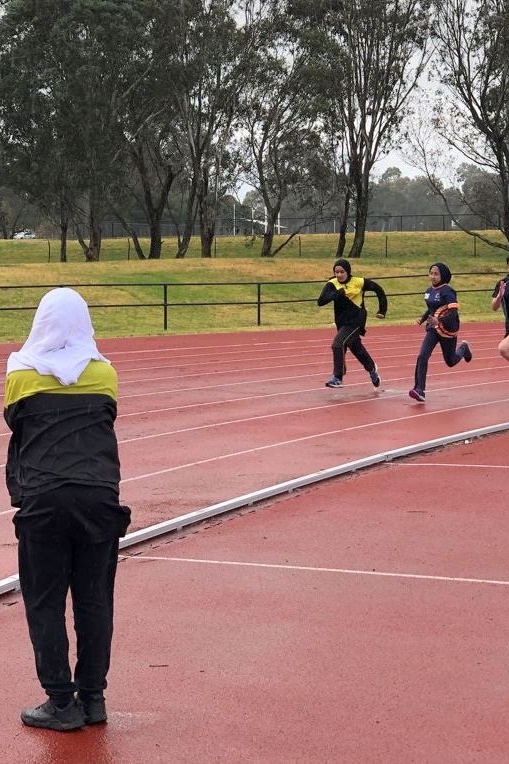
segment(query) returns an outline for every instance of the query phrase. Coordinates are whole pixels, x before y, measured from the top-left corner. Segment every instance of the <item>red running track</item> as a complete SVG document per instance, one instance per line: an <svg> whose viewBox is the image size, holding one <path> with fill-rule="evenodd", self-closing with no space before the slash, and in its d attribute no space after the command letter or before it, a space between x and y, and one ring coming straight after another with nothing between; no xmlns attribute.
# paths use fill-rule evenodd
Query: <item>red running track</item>
<svg viewBox="0 0 509 764"><path fill-rule="evenodd" d="M375 327L368 332L367 343L377 361L384 380L383 388L376 392L363 369L351 358L345 387L336 391L323 387L331 371L330 330L285 331L101 341L101 349L111 357L120 374L120 392L118 425L123 477L122 498L134 508L132 531L276 483L376 453L455 432L507 421L509 369L495 351L501 332L499 324L466 326L464 334L473 344L475 357L470 366L462 363L450 371L436 353L430 365L428 400L424 406L413 403L406 394L412 383L416 352L423 332L420 327ZM9 502L3 484L0 488L0 579L13 573L16 566ZM8 435L4 424L0 436L5 451ZM3 366L8 349L4 349L0 362Z"/></svg>
<svg viewBox="0 0 509 764"><path fill-rule="evenodd" d="M501 598L507 599L507 566L504 544L506 519L502 499L507 437L499 436L423 457L421 467L398 464L330 482L205 529L136 549L119 568L115 654L111 677L111 722L106 728L62 736L20 728L19 706L40 699L18 594L2 599L9 730L18 747L5 748L5 755L28 761L80 761L78 748L89 761L175 761L508 762L509 744L502 720L507 714L507 616ZM153 339L143 346L136 340L101 345L118 367L122 379L119 422L124 480L122 498L133 505L136 527L355 458L436 437L505 421L507 366L496 356L499 326L468 326L475 354L474 363L447 370L437 357L431 368L428 401L423 407L408 400L419 330L382 327L367 337L384 378L384 390L376 393L352 359L345 388L333 392L321 386L330 372L329 332L318 331ZM7 511L2 560L12 563L14 551ZM456 466L426 466L447 454Z"/></svg>
<svg viewBox="0 0 509 764"><path fill-rule="evenodd" d="M509 696L508 593L507 541L509 518L502 496L509 436L504 434L336 479L188 533L133 550L119 565L113 664L107 696L110 715L108 726L64 734L22 728L18 716L20 706L40 699L18 595L4 598L2 639L4 736L0 746L0 760L45 763L225 762L383 764L503 764L509 760L508 700Z"/></svg>

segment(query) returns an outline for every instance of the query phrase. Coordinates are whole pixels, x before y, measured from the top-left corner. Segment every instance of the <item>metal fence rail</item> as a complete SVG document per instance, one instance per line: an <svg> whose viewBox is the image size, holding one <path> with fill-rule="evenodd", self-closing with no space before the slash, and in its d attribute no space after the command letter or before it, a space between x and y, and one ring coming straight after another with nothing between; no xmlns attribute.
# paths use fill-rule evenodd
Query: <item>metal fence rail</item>
<svg viewBox="0 0 509 764"><path fill-rule="evenodd" d="M0 285L0 290L44 290L62 287L69 287L79 289L108 290L123 289L127 287L135 287L140 289L157 287L161 289L161 300L111 303L100 301L87 301L90 308L101 308L106 309L155 307L161 309L164 332L168 330L170 313L175 308L182 309L208 306L254 306L256 316L256 326L262 326L262 309L264 305L316 303L317 294L311 297L286 297L270 298L267 292L270 288L297 285L301 286L323 284L324 279L310 281L238 282L146 282L96 283L83 283L12 285ZM172 292L193 287L212 289L218 287L226 287L234 292L236 288L253 288L253 299L236 299L218 300L172 300ZM429 275L425 274L401 275L378 277L377 282L388 282L396 280L425 279ZM0 303L0 311L35 311L38 305L5 305ZM387 297L407 297L422 295L422 289L415 291L399 291L391 292L386 289ZM506 272L488 273L484 272L475 272L455 273L455 277L462 276L489 276L495 279ZM493 291L486 288L456 289L459 294Z"/></svg>

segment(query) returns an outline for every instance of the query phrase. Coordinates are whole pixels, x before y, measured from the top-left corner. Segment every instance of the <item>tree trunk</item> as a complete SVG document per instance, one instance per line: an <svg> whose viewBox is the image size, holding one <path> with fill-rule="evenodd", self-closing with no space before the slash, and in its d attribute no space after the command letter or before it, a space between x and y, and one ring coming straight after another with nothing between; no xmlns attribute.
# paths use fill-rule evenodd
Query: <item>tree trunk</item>
<svg viewBox="0 0 509 764"><path fill-rule="evenodd" d="M161 223L171 187L176 176L171 165L161 165L159 171L161 175L159 190L152 191L150 166L146 160L147 148L141 140L131 148L131 156L138 172L143 191L145 211L150 225L150 246L148 259L160 259L162 246L161 235Z"/></svg>
<svg viewBox="0 0 509 764"><path fill-rule="evenodd" d="M260 255L262 257L273 257L274 255L272 249L275 232L275 228L281 207L281 200L278 200L274 207L269 207L265 198L266 229L264 233L262 247Z"/></svg>
<svg viewBox="0 0 509 764"><path fill-rule="evenodd" d="M272 247L274 236L274 227L269 222L267 225L266 231L264 232L261 253L260 252L261 257L272 257Z"/></svg>
<svg viewBox="0 0 509 764"><path fill-rule="evenodd" d="M67 262L67 241L68 225L68 221L66 220L60 222L60 262Z"/></svg>
<svg viewBox="0 0 509 764"><path fill-rule="evenodd" d="M146 259L145 255L142 248L137 235L134 231L131 234L131 239L132 237L134 247L138 257L138 259L142 260Z"/></svg>
<svg viewBox="0 0 509 764"><path fill-rule="evenodd" d="M214 239L214 231L208 227L203 229L202 230L200 235L201 239L201 254L202 258L211 258L213 255L212 250Z"/></svg>
<svg viewBox="0 0 509 764"><path fill-rule="evenodd" d="M179 242L176 258L184 258L187 252L193 233L196 214L196 207L195 203L196 193L196 187L194 183L191 187L187 202L184 228L181 240Z"/></svg>
<svg viewBox="0 0 509 764"><path fill-rule="evenodd" d="M364 244L368 210L368 200L367 191L357 200L355 220L355 227L354 240L349 255L350 258L360 258Z"/></svg>
<svg viewBox="0 0 509 764"><path fill-rule="evenodd" d="M146 259L146 258L136 232L129 224L122 214L112 205L110 204L112 212L119 221L125 230L133 240L134 247L138 257L138 259L142 260Z"/></svg>
<svg viewBox="0 0 509 764"><path fill-rule="evenodd" d="M214 198L208 193L209 183L208 175L204 171L201 183L197 191L197 198L199 213L201 248L201 258L212 258L212 245L215 234L216 212L216 206L211 206L214 202Z"/></svg>
<svg viewBox="0 0 509 764"><path fill-rule="evenodd" d="M346 245L346 237L348 222L348 217L350 209L351 195L349 187L345 192L342 206L339 210L339 235L336 253L336 258L342 257L344 253Z"/></svg>
<svg viewBox="0 0 509 764"><path fill-rule="evenodd" d="M150 244L149 259L160 259L161 255L162 248L161 231L161 218L159 217L151 221L150 230Z"/></svg>
<svg viewBox="0 0 509 764"><path fill-rule="evenodd" d="M93 214L90 215L90 242L86 254L86 261L99 261L101 244L101 229L95 219Z"/></svg>
<svg viewBox="0 0 509 764"><path fill-rule="evenodd" d="M60 262L67 262L67 243L69 220L69 209L63 193L61 193L59 203L59 216L60 238Z"/></svg>

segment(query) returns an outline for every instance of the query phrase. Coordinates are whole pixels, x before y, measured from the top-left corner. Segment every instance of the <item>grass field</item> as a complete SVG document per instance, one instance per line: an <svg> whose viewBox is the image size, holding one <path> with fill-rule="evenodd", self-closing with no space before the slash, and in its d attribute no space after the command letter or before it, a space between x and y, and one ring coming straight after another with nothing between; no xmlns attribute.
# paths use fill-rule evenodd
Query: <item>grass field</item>
<svg viewBox="0 0 509 764"><path fill-rule="evenodd" d="M259 240L253 244L242 237L225 237L217 240L215 258L203 260L199 255L199 239L194 239L187 258L175 260L175 241L166 240L161 260L142 260L127 258L128 240L112 239L103 241L100 263L86 263L77 242L69 242L68 263L58 262L58 241L26 240L0 240L1 341L19 341L26 336L38 301L47 289L59 285L76 286L91 306L97 337L163 334L163 284L167 284L168 332L181 333L256 329L258 314L257 296L261 296L261 329L309 326L327 326L332 324L331 306L319 309L315 302L322 283L330 276L337 240L335 235L308 234L294 239L291 245L274 258L259 258ZM502 320L501 314L491 311L491 293L498 276L506 273L505 252L479 243L474 247L473 239L460 232L369 234L361 259L352 262L354 273L379 280L389 295L388 323L409 323L422 313L424 306L422 295L428 283L426 274L430 264L437 260L444 260L455 274L452 284L458 291L463 320ZM373 298L367 298L368 313L375 313ZM205 306L209 302L231 304Z"/></svg>

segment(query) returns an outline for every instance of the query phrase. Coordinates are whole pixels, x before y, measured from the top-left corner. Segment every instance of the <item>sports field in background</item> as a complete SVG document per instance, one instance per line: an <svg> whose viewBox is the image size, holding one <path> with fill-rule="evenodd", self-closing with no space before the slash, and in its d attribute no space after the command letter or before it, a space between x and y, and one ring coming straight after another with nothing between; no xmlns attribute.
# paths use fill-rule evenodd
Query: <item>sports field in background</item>
<svg viewBox="0 0 509 764"><path fill-rule="evenodd" d="M199 256L199 239L195 238L186 259L175 259L175 240L165 240L161 260L138 260L128 239L104 239L99 263L86 263L77 241L68 242L68 263L59 263L59 241L27 240L0 240L0 308L31 307L31 310L1 310L0 341L18 341L26 335L33 315L33 308L48 288L59 285L76 286L90 304L97 337L163 334L163 283L168 284L168 332L177 333L265 329L332 325L332 310L329 306L319 309L315 302L323 281L330 277L337 241L336 235L309 234L297 237L274 258L259 258L260 241L249 242L242 236L217 238L216 257L204 259ZM353 273L379 279L389 295L388 323L411 323L424 310L422 294L428 284L426 275L429 265L437 260L444 260L456 275L451 284L458 290L463 320L502 321L501 313L491 311L491 292L499 275L506 273L505 250L486 246L459 231L422 233L368 233L362 258L352 261ZM257 326L257 284L261 284L261 327ZM234 304L206 306L208 302ZM492 231L492 236L502 242L501 236ZM367 299L368 313L372 303ZM38 284L37 289L26 288ZM92 307L116 305L120 307Z"/></svg>

